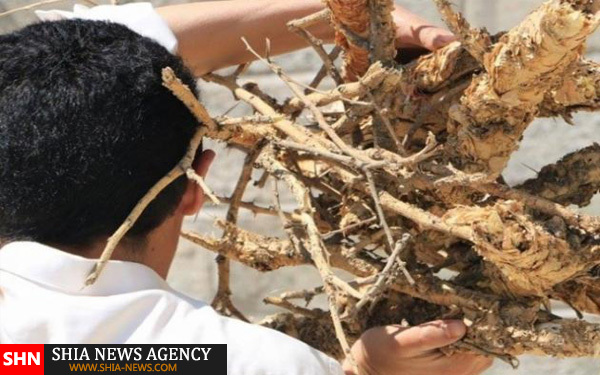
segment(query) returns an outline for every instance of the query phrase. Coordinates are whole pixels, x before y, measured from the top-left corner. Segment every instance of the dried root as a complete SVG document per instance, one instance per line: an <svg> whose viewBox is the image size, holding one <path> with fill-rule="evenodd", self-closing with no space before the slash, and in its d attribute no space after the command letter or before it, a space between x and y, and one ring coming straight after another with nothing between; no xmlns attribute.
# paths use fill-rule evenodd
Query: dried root
<svg viewBox="0 0 600 375"><path fill-rule="evenodd" d="M519 188L527 191L534 195L553 201L562 205L568 205L573 204L582 207L589 205L590 201L594 195L600 191L600 145L594 143L594 145L570 154L564 157L556 163L545 167L539 172L536 178L525 181Z"/></svg>

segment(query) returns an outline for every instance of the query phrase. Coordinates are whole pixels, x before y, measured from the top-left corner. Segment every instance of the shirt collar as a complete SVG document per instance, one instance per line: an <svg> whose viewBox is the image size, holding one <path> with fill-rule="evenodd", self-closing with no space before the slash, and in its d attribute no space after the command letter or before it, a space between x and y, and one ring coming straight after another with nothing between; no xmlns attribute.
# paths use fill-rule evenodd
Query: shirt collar
<svg viewBox="0 0 600 375"><path fill-rule="evenodd" d="M122 261L109 261L102 273L94 284L86 287L84 283L87 277L93 268L96 260L81 257L35 242L12 242L0 249L0 270L10 273L25 279L73 294L96 296L104 296L151 289L158 289L169 290L167 283L155 272L147 266L137 263Z"/></svg>

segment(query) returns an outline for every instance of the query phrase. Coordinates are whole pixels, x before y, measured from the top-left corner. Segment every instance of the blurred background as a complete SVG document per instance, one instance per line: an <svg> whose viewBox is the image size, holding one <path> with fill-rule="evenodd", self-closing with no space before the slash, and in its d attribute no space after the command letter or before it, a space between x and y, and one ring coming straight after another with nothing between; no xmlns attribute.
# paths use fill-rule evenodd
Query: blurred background
<svg viewBox="0 0 600 375"><path fill-rule="evenodd" d="M568 125L560 119L539 119L529 127L518 152L514 154L504 175L509 184L516 184L534 176L543 166L556 161L568 153L600 141L600 114L583 113L575 115L575 126ZM312 267L298 267L264 274L232 263L232 287L234 303L246 316L255 321L279 310L261 303L264 296L275 295L287 290L295 290L313 287L319 284L319 276ZM214 255L182 239L168 280L174 288L195 298L210 302L214 296L217 281ZM544 0L453 0L455 5L473 26L486 28L493 33L512 28ZM531 357L523 357L518 371L503 363L498 363L485 374L529 374L535 371L546 371L554 375L600 375L600 360L582 359L554 359ZM214 142L205 142L205 147L214 149L218 156L207 178L208 185L220 196L229 196L240 173L244 155L239 151L228 149ZM249 108L243 104L236 104L230 92L220 87L200 80L198 84L205 104L213 117L227 113L232 116L251 114ZM309 83L322 64L313 50L306 49L292 54L278 57L274 60L300 82ZM283 99L291 95L283 83L260 63L254 63L242 80L256 82L266 92L279 99ZM213 226L215 218L224 218L227 206L215 206L208 203L200 214L186 222L186 227L207 235L220 236L220 231ZM271 236L282 236L282 229L276 218L265 216L254 216L244 209L240 211L241 227ZM402 0L397 3L438 25L443 25L432 0ZM0 33L5 33L36 21L30 9L0 17ZM244 201L252 201L263 206L273 205L270 194L251 187L245 194ZM589 40L587 53L590 59L600 60L600 31ZM0 13L38 2L26 0L0 0ZM39 9L71 9L73 1L45 0ZM600 196L596 196L591 205L582 210L590 214L600 215ZM184 0L152 0L155 6L191 2ZM568 308L556 306L560 315L575 316ZM283 195L284 208L293 206L289 196ZM104 5L110 1L97 0ZM600 320L596 318L586 317L591 320ZM120 3L132 2L121 0Z"/></svg>

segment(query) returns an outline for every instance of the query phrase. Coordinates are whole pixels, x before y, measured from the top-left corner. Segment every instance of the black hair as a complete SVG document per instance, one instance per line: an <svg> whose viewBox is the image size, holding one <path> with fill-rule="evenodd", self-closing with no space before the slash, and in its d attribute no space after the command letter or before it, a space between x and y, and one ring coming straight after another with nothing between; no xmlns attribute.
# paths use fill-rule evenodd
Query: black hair
<svg viewBox="0 0 600 375"><path fill-rule="evenodd" d="M76 246L89 244L114 232L146 192L181 159L198 123L183 104L162 86L161 70L170 66L183 82L194 89L195 81L180 59L152 40L141 36L121 25L98 21L66 20L38 23L0 37L0 239L4 242L30 240L44 243ZM187 186L184 176L166 189L147 209L130 232L130 237L142 238L174 212Z"/></svg>

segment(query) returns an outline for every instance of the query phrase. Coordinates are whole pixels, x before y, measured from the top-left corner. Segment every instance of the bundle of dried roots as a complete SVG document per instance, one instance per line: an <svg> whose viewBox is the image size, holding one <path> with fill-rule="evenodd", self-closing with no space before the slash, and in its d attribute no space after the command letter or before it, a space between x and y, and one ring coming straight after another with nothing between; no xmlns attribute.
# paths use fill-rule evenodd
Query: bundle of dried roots
<svg viewBox="0 0 600 375"><path fill-rule="evenodd" d="M284 331L338 358L345 355L353 340L371 326L402 322L414 324L437 318L463 318L470 328L464 340L449 350L472 350L515 362L515 356L523 354L576 357L600 355L600 325L556 316L550 309L550 300L561 300L579 312L600 315L600 218L574 212L569 205L585 206L600 188L600 145L594 144L544 168L537 177L513 188L503 182L502 173L528 125L538 116L561 116L569 121L573 110L596 110L600 105L600 65L582 58L584 42L600 23L600 1L549 0L511 31L495 35L473 28L443 0L434 0L448 25L460 40L407 64L399 65L394 46L394 26L391 16L392 0L327 0L328 10L291 23L289 27L310 42L323 60L323 67L309 88L296 83L266 56L255 55L288 85L294 97L279 104L256 86L242 86L236 82L244 67L227 77L210 74L205 79L225 86L256 111L253 117L212 119L169 69L164 70L164 84L188 106L201 123L185 158L147 194L108 244L105 254L87 282L94 282L115 246L150 201L166 185L184 173L210 191L189 166L202 137L219 140L247 151L246 163L233 195L225 200L229 207L222 238L210 238L190 232L182 236L219 255L219 289L214 305L225 313L244 317L230 302L229 265L230 259L262 271L308 264L317 268L324 284L314 290L292 291L265 300L290 311L266 318L260 324ZM278 204L263 208L241 200L254 168L264 170L265 176L289 188L298 206L291 212L284 212ZM289 238L271 238L249 232L236 225L239 209L280 216ZM327 17L335 28L337 48L330 55L306 29L311 23ZM300 305L295 300L310 302L316 294L328 295L329 312ZM315 89L327 74L341 85L327 92ZM333 60L343 49L343 71L339 73ZM343 279L333 270L340 269L354 276L352 280ZM308 114L311 124L300 124L299 115ZM336 102L338 110L324 110Z"/></svg>

